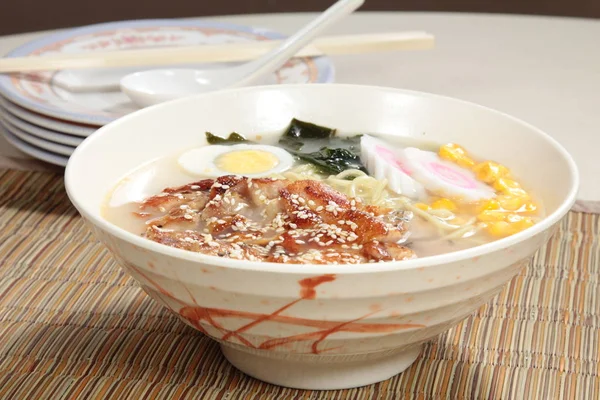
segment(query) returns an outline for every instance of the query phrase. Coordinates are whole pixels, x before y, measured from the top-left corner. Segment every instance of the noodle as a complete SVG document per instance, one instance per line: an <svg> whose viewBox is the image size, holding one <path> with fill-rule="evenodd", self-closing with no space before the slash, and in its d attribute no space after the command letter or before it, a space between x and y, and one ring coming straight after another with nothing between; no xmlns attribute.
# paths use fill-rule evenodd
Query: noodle
<svg viewBox="0 0 600 400"><path fill-rule="evenodd" d="M442 239L450 240L471 237L481 229L475 217L462 224L453 224L449 222L456 218L454 213L448 210L436 209L425 211L413 205L409 198L402 196L393 196L386 188L388 183L386 179L381 180L374 178L359 170L354 169L346 170L336 175L324 176L318 173L312 164L304 164L272 177L282 179L287 179L293 181L307 179L323 181L336 190L350 197L359 198L367 204L378 206L402 209L422 218L436 228Z"/></svg>

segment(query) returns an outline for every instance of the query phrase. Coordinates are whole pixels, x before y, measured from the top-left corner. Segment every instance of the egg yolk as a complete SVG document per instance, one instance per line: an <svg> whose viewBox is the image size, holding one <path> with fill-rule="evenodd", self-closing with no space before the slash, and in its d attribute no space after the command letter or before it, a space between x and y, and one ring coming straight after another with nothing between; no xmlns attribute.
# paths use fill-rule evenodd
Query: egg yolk
<svg viewBox="0 0 600 400"><path fill-rule="evenodd" d="M278 165L279 161L275 155L269 152L260 150L240 150L223 154L216 159L215 163L218 168L224 171L237 174L253 174L266 172Z"/></svg>

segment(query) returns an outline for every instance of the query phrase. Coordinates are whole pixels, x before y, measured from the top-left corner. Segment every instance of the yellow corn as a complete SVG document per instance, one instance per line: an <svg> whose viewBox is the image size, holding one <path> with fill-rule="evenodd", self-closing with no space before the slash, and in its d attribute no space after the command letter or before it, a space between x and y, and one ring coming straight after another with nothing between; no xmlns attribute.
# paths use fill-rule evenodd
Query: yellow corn
<svg viewBox="0 0 600 400"><path fill-rule="evenodd" d="M414 206L424 211L428 211L432 209L431 208L429 205L422 203L416 203Z"/></svg>
<svg viewBox="0 0 600 400"><path fill-rule="evenodd" d="M431 203L431 208L436 209L443 209L451 211L456 211L457 207L455 203L451 200L446 198L441 198Z"/></svg>
<svg viewBox="0 0 600 400"><path fill-rule="evenodd" d="M465 150L461 146L451 143L441 147L439 151L439 156L444 159L451 161L461 166L468 168L472 168L475 164L475 163L467 154Z"/></svg>
<svg viewBox="0 0 600 400"><path fill-rule="evenodd" d="M495 210L500 209L500 205L497 199L491 199L482 203L477 209L478 213L480 213L486 210Z"/></svg>
<svg viewBox="0 0 600 400"><path fill-rule="evenodd" d="M530 202L525 203L521 210L520 210L521 212L530 213L536 212L538 208L537 206L534 202L528 201Z"/></svg>
<svg viewBox="0 0 600 400"><path fill-rule="evenodd" d="M516 189L520 188L520 187L519 183L511 179L505 178L499 178L494 182L493 187L498 191L503 192L507 192L511 189Z"/></svg>
<svg viewBox="0 0 600 400"><path fill-rule="evenodd" d="M522 208L525 203L525 199L519 196L505 195L500 195L497 199L500 206L505 210L512 211L516 211Z"/></svg>
<svg viewBox="0 0 600 400"><path fill-rule="evenodd" d="M505 194L511 195L517 197L521 197L526 199L530 198L528 194L525 190L521 188L519 183L511 179L505 178L500 178L493 184L493 188Z"/></svg>
<svg viewBox="0 0 600 400"><path fill-rule="evenodd" d="M533 225L533 221L531 218L523 216L516 214L508 214L506 218L506 221L514 225L515 226L523 229L532 225Z"/></svg>
<svg viewBox="0 0 600 400"><path fill-rule="evenodd" d="M487 230L491 235L501 237L509 236L519 232L528 228L534 225L534 221L530 217L525 217L515 214L508 214L504 221L491 221L487 222Z"/></svg>
<svg viewBox="0 0 600 400"><path fill-rule="evenodd" d="M500 210L486 210L477 215L477 219L480 221L484 222L493 221L504 221L506 217L506 213Z"/></svg>
<svg viewBox="0 0 600 400"><path fill-rule="evenodd" d="M486 183L492 183L501 178L505 177L509 175L509 170L501 164L496 163L492 161L487 161L476 165L473 169L478 179Z"/></svg>
<svg viewBox="0 0 600 400"><path fill-rule="evenodd" d="M516 231L513 225L507 222L503 221L496 221L487 223L487 230L491 235L499 237L504 237L509 236L517 232Z"/></svg>
<svg viewBox="0 0 600 400"><path fill-rule="evenodd" d="M519 232L526 229L531 227L535 224L533 220L530 218L522 218L522 219L513 223L513 227Z"/></svg>

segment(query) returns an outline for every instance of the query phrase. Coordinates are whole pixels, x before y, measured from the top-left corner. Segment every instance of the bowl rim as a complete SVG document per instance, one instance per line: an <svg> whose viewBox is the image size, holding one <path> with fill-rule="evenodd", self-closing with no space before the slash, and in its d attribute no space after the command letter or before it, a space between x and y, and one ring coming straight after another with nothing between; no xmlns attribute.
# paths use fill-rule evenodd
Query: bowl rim
<svg viewBox="0 0 600 400"><path fill-rule="evenodd" d="M529 129L534 134L545 140L559 152L568 165L571 181L571 186L563 201L554 212L544 217L540 222L529 228L511 236L463 250L408 260L377 263L347 264L289 264L255 261L239 260L206 255L163 245L143 238L121 228L98 215L97 217L78 197L77 190L72 183L77 172L76 165L81 154L105 131L113 129L129 120L153 113L155 109L168 105L192 101L219 93L258 91L274 89L266 85L228 89L217 92L205 93L174 100L145 108L123 117L102 127L94 134L85 139L75 150L68 161L64 176L67 195L82 216L99 228L124 241L146 250L182 260L238 270L308 275L315 274L358 274L407 270L453 263L475 258L507 248L546 231L565 216L575 202L579 187L579 175L577 166L572 157L560 143L542 130L522 120L491 108L467 101L432 93L380 86L332 83L315 85L303 84L286 84L277 86L278 90L303 87L309 90L329 90L343 87L397 93L424 98L438 99L459 103L506 118Z"/></svg>

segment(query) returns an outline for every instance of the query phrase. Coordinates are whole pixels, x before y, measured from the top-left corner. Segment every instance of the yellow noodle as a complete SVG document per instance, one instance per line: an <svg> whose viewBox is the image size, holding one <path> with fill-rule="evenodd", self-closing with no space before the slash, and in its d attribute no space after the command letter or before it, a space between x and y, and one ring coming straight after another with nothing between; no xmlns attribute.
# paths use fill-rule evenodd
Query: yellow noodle
<svg viewBox="0 0 600 400"><path fill-rule="evenodd" d="M359 170L350 169L335 175L325 176L318 173L312 164L303 164L274 177L293 181L307 179L323 181L336 190L350 197L357 197L367 204L386 207L399 208L413 213L435 226L442 239L457 239L473 235L481 229L474 218L463 224L458 225L449 222L455 218L454 212L443 209L436 209L425 211L414 206L411 200L403 196L392 195L387 189L387 180L379 180Z"/></svg>

